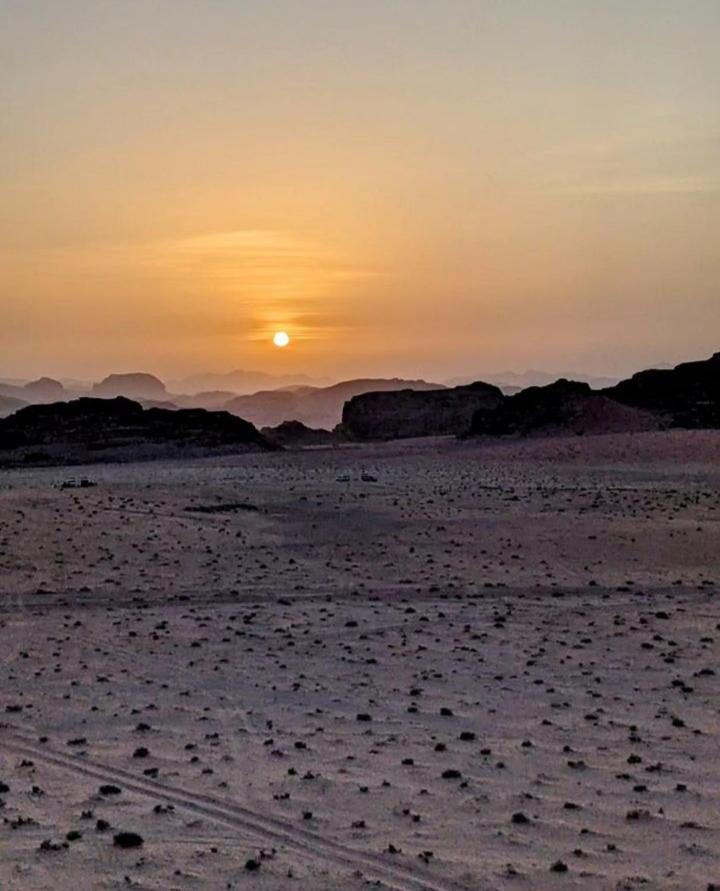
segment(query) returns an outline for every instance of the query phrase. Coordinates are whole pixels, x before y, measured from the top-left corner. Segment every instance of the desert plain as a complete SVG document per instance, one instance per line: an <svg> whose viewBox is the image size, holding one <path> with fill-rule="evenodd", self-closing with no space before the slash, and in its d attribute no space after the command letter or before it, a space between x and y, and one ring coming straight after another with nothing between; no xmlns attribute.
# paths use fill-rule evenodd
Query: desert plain
<svg viewBox="0 0 720 891"><path fill-rule="evenodd" d="M489 891L493 889L706 889L720 886L720 586L720 431L671 432L503 441L437 439L206 459L5 471L0 476L0 889L231 889L321 891ZM61 486L83 476L95 484L84 489ZM114 843L123 831L131 846Z"/></svg>

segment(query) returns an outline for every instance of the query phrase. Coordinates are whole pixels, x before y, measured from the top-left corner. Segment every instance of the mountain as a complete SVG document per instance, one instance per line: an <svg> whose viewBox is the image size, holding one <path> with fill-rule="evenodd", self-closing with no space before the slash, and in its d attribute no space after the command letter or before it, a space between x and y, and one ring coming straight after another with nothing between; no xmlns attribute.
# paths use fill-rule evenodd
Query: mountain
<svg viewBox="0 0 720 891"><path fill-rule="evenodd" d="M612 387L602 391L605 395L623 404L652 411L674 426L689 428L720 428L720 353L716 353L710 359L683 363L671 369L654 369L642 371Z"/></svg>
<svg viewBox="0 0 720 891"><path fill-rule="evenodd" d="M35 381L27 382L0 383L0 395L17 399L30 403L59 401L68 397L68 393L60 382L48 377L43 377Z"/></svg>
<svg viewBox="0 0 720 891"><path fill-rule="evenodd" d="M49 377L42 377L38 379L27 383L23 387L24 398L29 402L54 402L63 400L67 397L67 393L62 383Z"/></svg>
<svg viewBox="0 0 720 891"><path fill-rule="evenodd" d="M0 395L0 418L5 417L9 415L28 404L26 401L10 396Z"/></svg>
<svg viewBox="0 0 720 891"><path fill-rule="evenodd" d="M70 464L103 461L137 460L265 450L276 448L251 424L226 412L208 412L201 409L168 410L159 408L145 409L138 403L122 397L111 399L83 398L68 402L27 406L0 421L0 465L55 464Z"/></svg>
<svg viewBox="0 0 720 891"><path fill-rule="evenodd" d="M92 394L99 398L114 398L120 396L133 399L142 399L160 401L168 400L168 394L165 384L155 376L147 373L126 373L124 374L112 374L93 386Z"/></svg>
<svg viewBox="0 0 720 891"><path fill-rule="evenodd" d="M170 383L169 388L174 392L193 394L205 391L220 390L230 391L231 395L249 395L261 390L267 390L298 386L324 386L331 382L326 379L313 378L303 374L276 375L256 371L237 370L224 373L207 373L193 375Z"/></svg>
<svg viewBox="0 0 720 891"><path fill-rule="evenodd" d="M328 387L298 387L290 389L261 391L252 395L236 397L225 404L224 408L245 418L260 427L280 425L283 421L294 420L299 421L309 427L331 429L341 421L344 403L354 396L371 391L410 389L415 390L434 390L443 389L441 385L418 380L388 379L360 379L342 382Z"/></svg>
<svg viewBox="0 0 720 891"><path fill-rule="evenodd" d="M559 379L567 379L575 381L588 383L592 389L600 389L612 386L618 382L617 378L566 372L557 374L536 370L529 370L520 373L509 371L498 373L486 373L481 376L483 380L496 385L507 395L512 395L531 386L545 386ZM450 386L457 386L466 385L478 379L477 377L459 377L446 382Z"/></svg>
<svg viewBox="0 0 720 891"><path fill-rule="evenodd" d="M66 399L70 396L59 381L46 377L26 383L0 383L0 399L7 400L13 400L17 409L25 404L54 402ZM11 402L5 402L5 409L13 410Z"/></svg>
<svg viewBox="0 0 720 891"><path fill-rule="evenodd" d="M423 391L407 389L386 392L368 392L354 397L344 404L342 418L342 430L350 438L359 440L376 439L387 439L452 434L459 435L466 432L475 413L481 409L490 410L501 404L504 398L500 388L481 382L449 389Z"/></svg>
<svg viewBox="0 0 720 891"><path fill-rule="evenodd" d="M561 379L545 386L527 388L515 395L505 398L495 407L480 410L473 415L468 434L497 436L542 434L549 435L569 434L584 435L655 430L665 426L661 418L649 411L624 405L593 389L586 383Z"/></svg>
<svg viewBox="0 0 720 891"><path fill-rule="evenodd" d="M611 387L595 390L585 383L560 380L546 386L526 388L516 395L506 398L496 409L475 413L469 433L493 435L544 433L603 433L665 429L669 427L694 428L720 428L720 352L708 359L683 363L673 368L650 369L639 372Z"/></svg>
<svg viewBox="0 0 720 891"><path fill-rule="evenodd" d="M212 410L221 408L238 395L234 392L223 390L212 390L189 395L173 395L172 398L176 405L182 407L197 407Z"/></svg>
<svg viewBox="0 0 720 891"><path fill-rule="evenodd" d="M23 385L20 385L8 383L0 384L0 396L7 398L22 400L24 392ZM25 401L30 401L26 399Z"/></svg>
<svg viewBox="0 0 720 891"><path fill-rule="evenodd" d="M275 427L263 427L260 432L270 441L284 448L300 448L335 445L344 440L339 433L329 431L324 429L310 428L298 421L286 421Z"/></svg>

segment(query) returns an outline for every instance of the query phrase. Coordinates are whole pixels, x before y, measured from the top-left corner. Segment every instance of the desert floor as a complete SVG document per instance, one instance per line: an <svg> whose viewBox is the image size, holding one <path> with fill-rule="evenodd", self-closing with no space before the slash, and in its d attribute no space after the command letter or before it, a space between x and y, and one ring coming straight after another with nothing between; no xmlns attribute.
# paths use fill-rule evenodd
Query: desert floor
<svg viewBox="0 0 720 891"><path fill-rule="evenodd" d="M206 460L0 472L0 889L189 889L466 891L488 889L704 889L720 881L720 601L720 433L670 433L486 444L440 440ZM140 833L145 844L125 850L112 844L118 830ZM91 475L94 488L59 489L58 482Z"/></svg>

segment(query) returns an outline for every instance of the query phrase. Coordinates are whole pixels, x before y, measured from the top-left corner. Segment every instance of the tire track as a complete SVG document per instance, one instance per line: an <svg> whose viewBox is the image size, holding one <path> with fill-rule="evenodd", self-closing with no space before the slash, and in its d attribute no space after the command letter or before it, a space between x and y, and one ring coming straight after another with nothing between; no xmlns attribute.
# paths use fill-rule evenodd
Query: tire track
<svg viewBox="0 0 720 891"><path fill-rule="evenodd" d="M104 782L115 782L128 791L162 802L169 803L188 811L260 837L265 841L345 869L359 870L366 879L380 882L397 891L460 891L460 886L429 875L415 866L388 863L379 855L359 850L295 827L281 819L257 812L234 802L224 802L207 795L196 793L154 780L140 778L126 770L72 757L36 744L27 737L17 732L12 725L2 724L3 730L0 747L13 754L25 757L29 756L43 763Z"/></svg>
<svg viewBox="0 0 720 891"><path fill-rule="evenodd" d="M319 602L331 597L333 603L399 605L397 597L412 594L413 603L447 605L447 601L461 596L464 602L491 605L533 597L546 596L549 602L570 603L575 598L590 598L590 604L583 602L584 607L596 605L607 608L601 597L609 593L617 605L633 599L618 593L616 585L590 586L572 583L561 587L512 584L479 589L477 583L468 584L463 588L442 588L417 592L409 585L391 582L360 594L350 584L340 589L335 581L326 585L312 584L312 590L300 593L279 591L276 582L263 582L245 586L235 591L220 590L216 593L190 592L168 598L166 593L156 589L141 593L122 591L82 594L75 590L39 595L34 592L16 592L0 590L0 613L13 615L23 611L47 613L54 610L111 608L115 611L224 606L250 606L257 608L281 607L286 608ZM688 584L684 592L679 592L677 587L651 582L638 584L638 588L651 589L655 595L672 595L676 597L681 593L704 593L698 585ZM378 601L367 598L376 596Z"/></svg>

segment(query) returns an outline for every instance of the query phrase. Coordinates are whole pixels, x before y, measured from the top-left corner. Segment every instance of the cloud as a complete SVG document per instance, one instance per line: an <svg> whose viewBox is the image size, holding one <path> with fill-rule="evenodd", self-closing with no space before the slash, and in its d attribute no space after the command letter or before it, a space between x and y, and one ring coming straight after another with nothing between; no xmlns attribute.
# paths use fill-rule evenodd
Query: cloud
<svg viewBox="0 0 720 891"><path fill-rule="evenodd" d="M372 271L355 266L349 259L326 247L281 231L254 229L245 229L213 233L195 237L161 241L147 245L143 252L146 262L158 271L171 275L191 275L225 289L234 288L250 296L256 291L258 297L278 298L298 290L309 291L322 295L331 283L370 277Z"/></svg>
<svg viewBox="0 0 720 891"><path fill-rule="evenodd" d="M358 265L338 251L308 239L304 239L284 231L261 229L244 229L211 233L188 238L162 240L144 245L134 259L167 296L159 309L172 329L190 334L202 333L214 337L242 336L248 340L257 341L266 339L270 331L278 327L291 329L295 340L318 340L348 329L350 323L344 298L358 283L378 276L376 271Z"/></svg>

